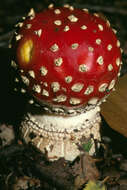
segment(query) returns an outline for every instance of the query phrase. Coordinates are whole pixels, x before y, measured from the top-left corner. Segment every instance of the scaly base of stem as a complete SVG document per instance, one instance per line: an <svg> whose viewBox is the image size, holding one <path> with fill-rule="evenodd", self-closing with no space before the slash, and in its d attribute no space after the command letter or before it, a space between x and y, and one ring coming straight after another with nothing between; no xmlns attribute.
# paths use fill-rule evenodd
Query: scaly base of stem
<svg viewBox="0 0 127 190"><path fill-rule="evenodd" d="M45 114L41 115L37 114L30 114L29 112L25 119L21 124L21 128L22 136L26 142L27 143L31 142L33 145L47 156L48 160L52 161L57 160L62 157L64 157L66 161L67 160L72 161L79 155L80 155L80 148L82 144L86 144L91 140L92 147L91 148L89 152L90 155L93 155L95 152L95 143L93 139L100 141L100 124L101 120L100 113L100 107L98 106L93 109L79 115L73 116L62 116ZM98 145L99 147L99 142Z"/></svg>

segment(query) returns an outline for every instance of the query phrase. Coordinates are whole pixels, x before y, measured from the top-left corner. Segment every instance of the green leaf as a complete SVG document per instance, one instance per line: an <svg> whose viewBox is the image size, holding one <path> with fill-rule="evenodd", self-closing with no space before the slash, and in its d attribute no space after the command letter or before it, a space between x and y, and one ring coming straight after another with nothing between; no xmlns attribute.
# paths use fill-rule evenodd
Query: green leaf
<svg viewBox="0 0 127 190"><path fill-rule="evenodd" d="M92 143L90 139L88 142L82 145L85 152L89 152L93 144Z"/></svg>
<svg viewBox="0 0 127 190"><path fill-rule="evenodd" d="M96 182L92 181L89 181L85 188L82 190L106 190L106 187L99 181L94 181Z"/></svg>

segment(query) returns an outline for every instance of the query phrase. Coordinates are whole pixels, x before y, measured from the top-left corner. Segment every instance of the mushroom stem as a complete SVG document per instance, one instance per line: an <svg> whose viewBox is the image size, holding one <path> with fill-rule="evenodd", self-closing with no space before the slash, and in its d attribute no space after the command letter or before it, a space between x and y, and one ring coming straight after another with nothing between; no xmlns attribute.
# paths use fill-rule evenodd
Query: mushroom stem
<svg viewBox="0 0 127 190"><path fill-rule="evenodd" d="M61 157L65 157L65 160L73 161L76 157L80 155L80 148L82 144L86 144L91 140L92 147L91 148L89 152L90 155L93 155L95 152L95 144L94 139L96 139L98 143L98 147L99 146L100 136L100 130L99 132L101 119L100 114L100 108L101 107L97 106L90 110L78 115L74 116L64 116L42 113L44 114L35 114L29 112L25 118L23 122L22 120L21 127L22 137L23 137L26 143L27 143L31 142L33 145L47 156L48 160L52 161L57 160Z"/></svg>

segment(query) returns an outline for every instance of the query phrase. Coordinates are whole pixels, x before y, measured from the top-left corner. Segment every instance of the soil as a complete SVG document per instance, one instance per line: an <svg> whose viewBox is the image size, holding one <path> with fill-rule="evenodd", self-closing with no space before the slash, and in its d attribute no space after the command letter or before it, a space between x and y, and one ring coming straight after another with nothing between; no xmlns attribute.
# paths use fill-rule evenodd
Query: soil
<svg viewBox="0 0 127 190"><path fill-rule="evenodd" d="M21 190L25 189L30 190L72 190L79 190L83 189L89 180L93 180L96 182L103 182L108 190L127 190L127 139L109 127L102 115L101 131L102 139L100 148L96 150L96 155L91 157L81 148L81 154L77 159L72 162L68 162L62 158L54 162L48 162L45 156L36 150L31 144L26 145L20 137L19 130L20 121L21 121L25 113L25 106L27 101L27 97L14 91L15 87L17 87L14 81L15 77L15 73L11 67L10 69L10 62L13 55L13 52L8 49L8 45L14 31L14 25L26 14L32 6L37 12L43 9L53 2L57 6L69 3L79 8L87 8L92 12L99 12L105 15L111 22L113 27L118 31L117 34L123 50L123 63L121 73L121 77L127 73L127 42L126 38L127 34L127 24L126 20L127 12L127 0L106 0L108 1L100 0L60 0L53 1L43 0L34 1L26 0L5 0L0 3L0 56L1 60L0 79L0 85L1 89L0 96L0 106L1 110L0 117L0 190Z"/></svg>

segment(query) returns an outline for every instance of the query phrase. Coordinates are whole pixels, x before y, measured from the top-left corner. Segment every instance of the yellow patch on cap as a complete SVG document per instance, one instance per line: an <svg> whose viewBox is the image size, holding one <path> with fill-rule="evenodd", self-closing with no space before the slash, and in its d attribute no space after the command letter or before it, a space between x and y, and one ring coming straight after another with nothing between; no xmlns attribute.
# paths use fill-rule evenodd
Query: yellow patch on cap
<svg viewBox="0 0 127 190"><path fill-rule="evenodd" d="M27 40L21 47L20 51L20 55L23 62L25 63L29 63L32 57L33 49L33 41L31 40Z"/></svg>

